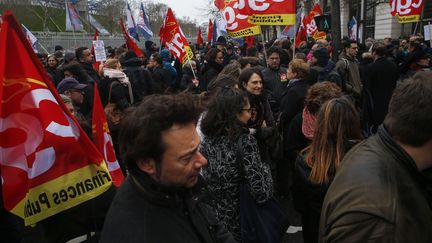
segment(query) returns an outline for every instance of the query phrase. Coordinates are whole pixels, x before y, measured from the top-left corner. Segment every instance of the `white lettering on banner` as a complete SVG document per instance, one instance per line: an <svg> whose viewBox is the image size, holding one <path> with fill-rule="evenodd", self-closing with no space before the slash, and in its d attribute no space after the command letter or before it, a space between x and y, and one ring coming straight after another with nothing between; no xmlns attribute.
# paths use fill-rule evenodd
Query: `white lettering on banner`
<svg viewBox="0 0 432 243"><path fill-rule="evenodd" d="M49 147L39 151L36 150L43 143L44 135L43 128L40 120L34 116L28 114L23 112L32 109L40 109L41 102L48 101L59 104L48 89L35 89L24 96L21 101L20 110L10 115L4 119L0 119L0 133L10 129L17 129L21 131L26 135L25 139L18 144L10 147L6 147L0 146L0 155L3 158L0 163L6 166L10 166L25 171L30 179L34 178L47 171L54 165L55 159L55 151L53 147ZM80 134L79 128L75 124L71 118L62 112L68 121L68 125L60 125L53 120L45 130L55 135L64 137L65 133L69 137L79 138ZM35 158L31 167L28 166L28 156L30 156L35 152ZM57 129L51 130L54 126Z"/></svg>
<svg viewBox="0 0 432 243"><path fill-rule="evenodd" d="M245 6L245 1L247 1L249 6L252 10L261 12L266 11L270 6L272 4L267 2L275 2L280 3L286 1L284 0L270 0L272 1L266 0L238 0L238 7L240 10L244 8Z"/></svg>
<svg viewBox="0 0 432 243"><path fill-rule="evenodd" d="M306 27L307 33L309 35L310 35L314 33L316 30L317 32L317 28L316 23L314 19L312 19L309 25L308 23Z"/></svg>
<svg viewBox="0 0 432 243"><path fill-rule="evenodd" d="M107 146L109 145L112 150L113 146L113 143L110 135L106 132L104 132L104 157L106 160L107 166L109 171L111 172L116 170L120 168L118 161L119 160L110 161L110 158L108 158Z"/></svg>
<svg viewBox="0 0 432 243"><path fill-rule="evenodd" d="M422 4L422 1L424 0L418 0L418 2L414 3L413 4L412 0L406 0L404 5L402 2L402 0L393 0L391 6L391 12L397 11L395 12L399 15L405 15L409 14L412 10L411 7L415 8L419 8Z"/></svg>
<svg viewBox="0 0 432 243"><path fill-rule="evenodd" d="M238 28L238 24L236 20L236 17L234 9L232 7L228 6L223 11L223 15L227 24L226 29L229 30L234 30Z"/></svg>
<svg viewBox="0 0 432 243"><path fill-rule="evenodd" d="M175 52L177 57L181 57L184 52L184 48L182 40L180 33L176 33L171 41L166 43L168 47L168 49L174 52Z"/></svg>

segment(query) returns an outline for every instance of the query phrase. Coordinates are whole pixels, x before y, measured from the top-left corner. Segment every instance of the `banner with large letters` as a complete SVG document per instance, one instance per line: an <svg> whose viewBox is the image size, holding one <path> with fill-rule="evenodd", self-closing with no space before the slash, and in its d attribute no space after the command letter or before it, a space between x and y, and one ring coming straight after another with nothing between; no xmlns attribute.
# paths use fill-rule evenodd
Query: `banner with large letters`
<svg viewBox="0 0 432 243"><path fill-rule="evenodd" d="M248 19L249 23L260 25L292 25L296 23L296 0L238 0L238 7L241 14L249 15Z"/></svg>
<svg viewBox="0 0 432 243"><path fill-rule="evenodd" d="M226 23L226 30L229 36L235 38L256 35L261 34L261 29L259 25L253 24L248 21L249 15L240 13L241 9L245 7L244 0L216 0L215 3L216 6L220 11Z"/></svg>
<svg viewBox="0 0 432 243"><path fill-rule="evenodd" d="M189 45L189 44L180 27L178 24L176 19L171 9L172 8L168 8L167 14L163 25L160 30L160 36L170 52L181 61L183 65L189 60L193 58L193 52Z"/></svg>
<svg viewBox="0 0 432 243"><path fill-rule="evenodd" d="M31 225L53 215L96 197L106 191L111 185L112 181L103 158L91 141L62 101L49 77L25 37L20 26L15 19L11 12L7 11L3 17L0 35L0 79L3 83L0 87L0 168L3 193L3 204L5 209L24 219L25 225Z"/></svg>
<svg viewBox="0 0 432 243"><path fill-rule="evenodd" d="M421 17L421 15L425 0L390 0L391 14L392 16L396 16L398 20L399 23L403 23L416 22L420 21Z"/></svg>

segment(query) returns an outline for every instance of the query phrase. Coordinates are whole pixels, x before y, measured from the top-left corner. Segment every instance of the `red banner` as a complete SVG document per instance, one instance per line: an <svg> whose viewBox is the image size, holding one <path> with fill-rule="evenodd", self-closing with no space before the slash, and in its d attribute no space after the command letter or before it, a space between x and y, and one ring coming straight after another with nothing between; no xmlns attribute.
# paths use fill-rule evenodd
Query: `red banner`
<svg viewBox="0 0 432 243"><path fill-rule="evenodd" d="M314 17L322 15L322 11L318 4L315 4L313 8L309 14L303 18L303 25L306 30L307 35L310 36L316 40L320 39L324 39L326 37L326 33L318 31L318 30Z"/></svg>
<svg viewBox="0 0 432 243"><path fill-rule="evenodd" d="M63 103L42 65L36 56L11 12L7 11L4 16L0 34L0 76L2 93L0 111L0 167L2 182L4 208L23 219L26 225L34 224L48 217L98 196L111 186L111 178L101 155Z"/></svg>
<svg viewBox="0 0 432 243"><path fill-rule="evenodd" d="M160 33L166 43L166 45L170 52L180 60L184 65L186 61L193 58L193 52L189 45L187 40L184 35L171 9L172 8L168 8L167 14L165 19L164 24L161 28Z"/></svg>
<svg viewBox="0 0 432 243"><path fill-rule="evenodd" d="M124 24L122 18L120 18L120 25L124 38L126 42L126 44L129 50L131 50L138 56L136 57L140 57L144 56L143 52L142 51L137 45L131 38L125 29ZM148 56L147 58L149 58Z"/></svg>
<svg viewBox="0 0 432 243"><path fill-rule="evenodd" d="M296 23L296 0L238 0L238 6L240 13L244 14L249 16L249 22L253 24L260 25L292 25Z"/></svg>
<svg viewBox="0 0 432 243"><path fill-rule="evenodd" d="M422 10L424 5L424 0L390 0L391 14L392 16L396 16L398 20L399 23L403 23L416 22L420 21L421 15Z"/></svg>
<svg viewBox="0 0 432 243"><path fill-rule="evenodd" d="M249 36L261 34L261 30L259 26L252 24L248 22L248 15L241 14L239 9L242 5L241 6L239 0L224 1L223 3L219 1L220 2L215 2L215 5L224 8L218 8L221 12L223 17L227 24L226 26L226 30L229 35L234 38Z"/></svg>
<svg viewBox="0 0 432 243"><path fill-rule="evenodd" d="M124 176L121 170L118 160L117 160L112 140L107 122L105 114L100 97L97 84L95 82L94 91L93 107L92 118L92 134L94 142L99 152L103 155L109 171L112 178L113 184L118 187L120 186L124 179Z"/></svg>

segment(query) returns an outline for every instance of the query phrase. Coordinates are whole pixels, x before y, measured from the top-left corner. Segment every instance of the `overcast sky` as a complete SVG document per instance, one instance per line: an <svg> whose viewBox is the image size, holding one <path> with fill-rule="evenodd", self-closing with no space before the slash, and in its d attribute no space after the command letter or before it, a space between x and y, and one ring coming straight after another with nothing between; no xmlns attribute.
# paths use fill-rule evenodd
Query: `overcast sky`
<svg viewBox="0 0 432 243"><path fill-rule="evenodd" d="M208 0L147 0L143 2L145 2L149 1L163 3L169 6L174 12L176 16L177 17L188 16L192 19L196 19L199 23L203 22L208 21L208 16L204 15L206 14L199 10L201 9L205 9L208 4Z"/></svg>

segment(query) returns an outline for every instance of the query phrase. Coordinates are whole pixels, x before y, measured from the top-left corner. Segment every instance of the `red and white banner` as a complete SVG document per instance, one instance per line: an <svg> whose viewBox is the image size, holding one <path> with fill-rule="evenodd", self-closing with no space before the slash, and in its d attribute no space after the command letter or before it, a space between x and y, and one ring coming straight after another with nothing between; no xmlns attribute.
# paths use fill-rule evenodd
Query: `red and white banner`
<svg viewBox="0 0 432 243"><path fill-rule="evenodd" d="M0 90L0 166L3 194L3 202L5 209L24 219L25 225L30 225L91 199L105 192L111 185L111 178L102 156L71 114L59 96L53 84L25 37L20 26L15 19L11 12L7 11L3 18L0 35L0 79L2 83Z"/></svg>
<svg viewBox="0 0 432 243"><path fill-rule="evenodd" d="M321 9L319 5L315 4L311 11L308 15L303 18L303 25L306 31L307 35L311 37L316 40L320 39L324 39L326 37L326 33L318 31L318 28L315 21L314 17L319 16L323 14Z"/></svg>
<svg viewBox="0 0 432 243"><path fill-rule="evenodd" d="M390 0L391 14L392 16L396 16L398 20L399 23L403 23L416 22L420 21L421 15L422 10L424 5L424 0Z"/></svg>
<svg viewBox="0 0 432 243"><path fill-rule="evenodd" d="M122 172L114 150L113 144L108 125L105 114L100 97L97 84L95 82L94 91L93 107L92 120L92 134L94 142L99 152L103 155L109 171L112 178L113 184L118 187L120 186L124 179L124 176Z"/></svg>
<svg viewBox="0 0 432 243"><path fill-rule="evenodd" d="M239 13L247 15L250 17L248 19L250 23L258 25L292 25L296 23L296 0L238 0Z"/></svg>
<svg viewBox="0 0 432 243"><path fill-rule="evenodd" d="M167 14L163 25L160 30L160 36L163 36L163 40L165 44L171 53L175 56L184 64L188 60L193 59L193 52L189 45L189 44L180 27L178 24L176 19L171 9L172 8L168 8Z"/></svg>
<svg viewBox="0 0 432 243"><path fill-rule="evenodd" d="M240 13L240 8L244 8L245 4L241 5L243 0L216 0L215 4L221 12L224 19L226 23L226 30L229 36L236 38L255 35L261 34L261 28L254 24L248 23L248 17L250 16Z"/></svg>

